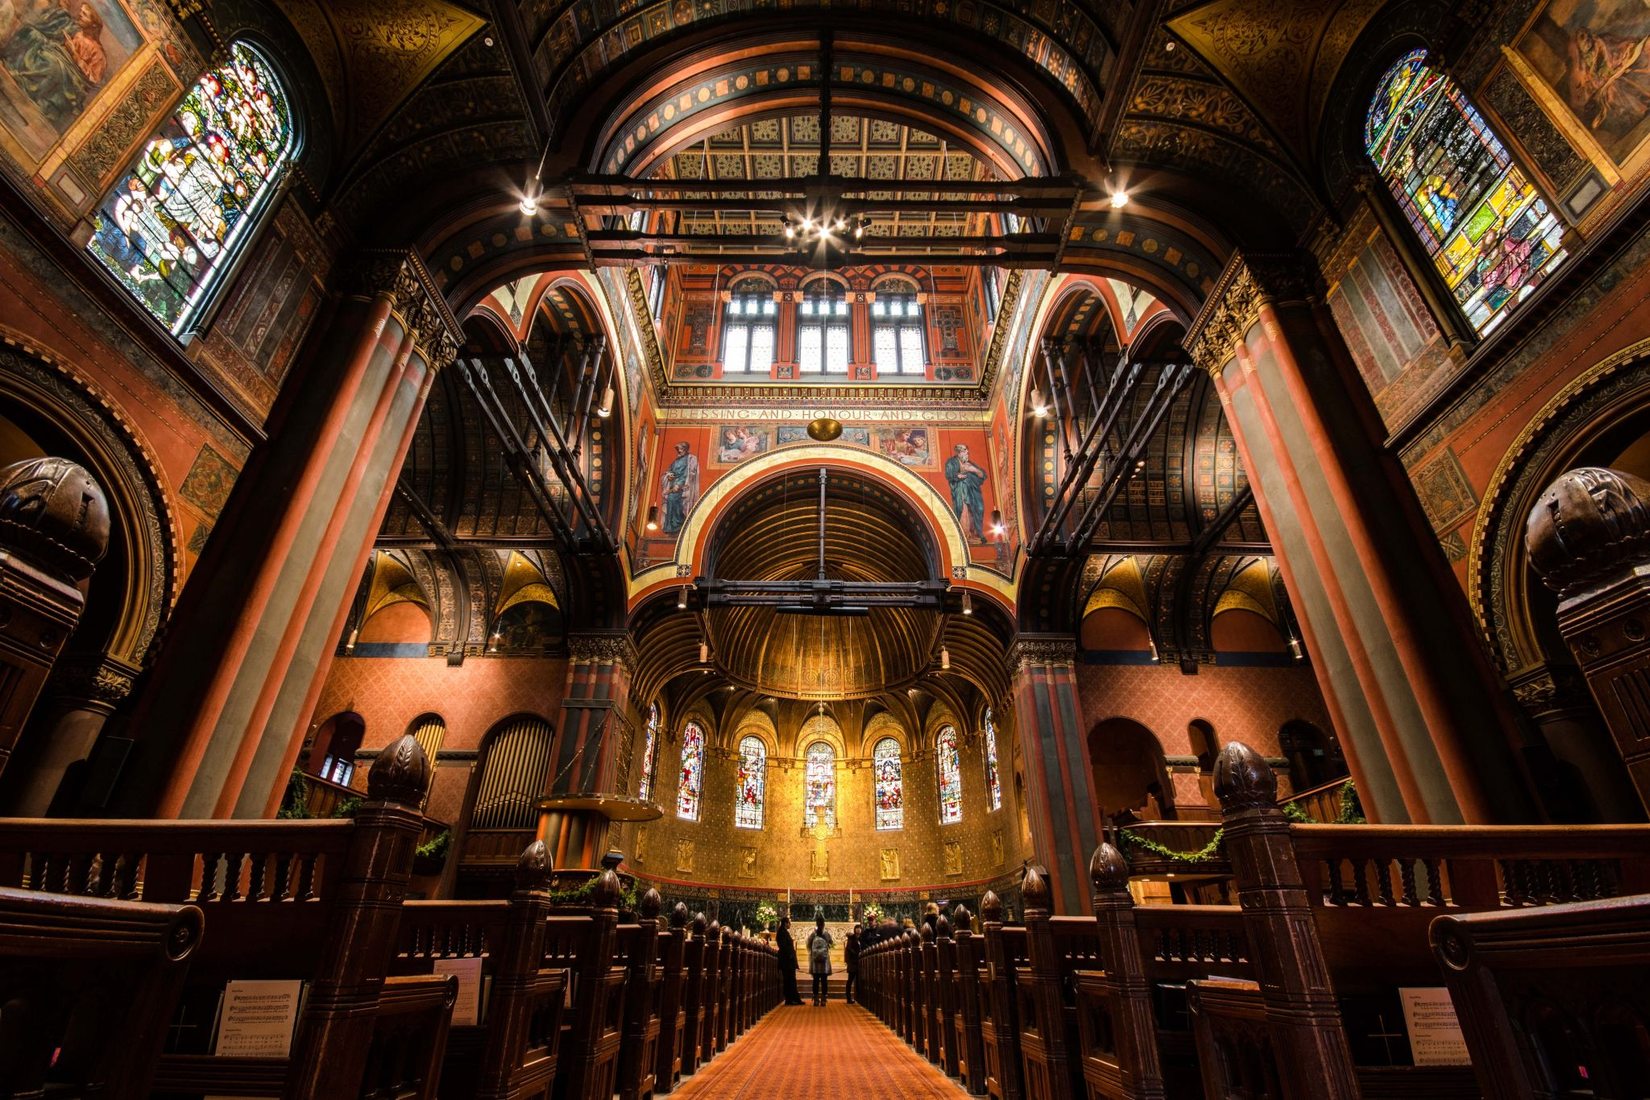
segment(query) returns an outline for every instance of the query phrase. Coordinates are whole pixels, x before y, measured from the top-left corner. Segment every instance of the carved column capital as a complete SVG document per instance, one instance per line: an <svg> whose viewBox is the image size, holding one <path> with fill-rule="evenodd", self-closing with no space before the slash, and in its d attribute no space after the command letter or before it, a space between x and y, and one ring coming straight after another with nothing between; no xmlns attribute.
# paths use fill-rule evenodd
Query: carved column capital
<svg viewBox="0 0 1650 1100"><path fill-rule="evenodd" d="M1007 660L1009 668L1017 674L1035 666L1052 667L1074 667L1076 658L1076 642L1074 638L1064 635L1020 634L1009 649Z"/></svg>
<svg viewBox="0 0 1650 1100"><path fill-rule="evenodd" d="M371 249L361 253L353 275L351 292L367 296L387 296L432 372L439 372L454 359L463 340L462 329L417 253L409 249Z"/></svg>
<svg viewBox="0 0 1650 1100"><path fill-rule="evenodd" d="M570 635L567 640L570 655L575 663L617 663L628 668L633 667L637 659L637 650L627 631L603 631Z"/></svg>
<svg viewBox="0 0 1650 1100"><path fill-rule="evenodd" d="M132 693L139 669L119 659L105 654L91 655L70 655L59 660L53 669L46 694L61 705L70 705L92 710L111 711Z"/></svg>
<svg viewBox="0 0 1650 1100"><path fill-rule="evenodd" d="M1305 252L1267 253L1237 252L1233 255L1189 329L1183 345L1199 367L1215 377L1260 314L1261 305L1310 301L1319 291L1320 280L1315 263Z"/></svg>

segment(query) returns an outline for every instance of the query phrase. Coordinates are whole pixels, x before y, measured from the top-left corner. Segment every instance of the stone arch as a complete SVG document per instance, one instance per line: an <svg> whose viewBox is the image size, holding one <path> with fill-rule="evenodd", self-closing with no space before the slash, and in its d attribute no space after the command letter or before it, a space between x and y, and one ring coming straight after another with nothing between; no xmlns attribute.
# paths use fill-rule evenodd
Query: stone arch
<svg viewBox="0 0 1650 1100"><path fill-rule="evenodd" d="M47 446L62 444L75 453L62 455L83 464L106 492L114 522L110 544L123 564L118 609L95 648L125 667L126 687L148 659L154 641L178 593L180 552L178 526L154 455L116 406L82 375L37 346L7 334L0 348L0 397L26 418L44 426L53 439L40 441ZM99 568L109 577L110 557ZM81 638L70 642L73 651L81 649Z"/></svg>
<svg viewBox="0 0 1650 1100"><path fill-rule="evenodd" d="M1172 819L1174 815L1172 791L1161 741L1147 726L1131 718L1114 716L1097 723L1088 734L1091 791L1102 820L1130 820Z"/></svg>

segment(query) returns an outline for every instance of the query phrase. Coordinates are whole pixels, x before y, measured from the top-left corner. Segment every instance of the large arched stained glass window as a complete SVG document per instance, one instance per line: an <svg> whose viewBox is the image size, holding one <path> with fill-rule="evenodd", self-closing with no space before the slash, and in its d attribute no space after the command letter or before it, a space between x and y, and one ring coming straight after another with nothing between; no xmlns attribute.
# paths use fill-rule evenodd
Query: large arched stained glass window
<svg viewBox="0 0 1650 1100"><path fill-rule="evenodd" d="M698 821L700 814L705 746L703 731L697 723L690 720L683 729L677 804L678 817Z"/></svg>
<svg viewBox="0 0 1650 1100"><path fill-rule="evenodd" d="M997 742L992 710L988 707L984 713L983 732L986 776L989 811L996 811L1002 807L1002 794L998 763Z"/></svg>
<svg viewBox="0 0 1650 1100"><path fill-rule="evenodd" d="M835 779L835 751L829 744L821 741L810 745L805 756L805 824L807 828L816 828L822 821L827 829L835 827L836 784Z"/></svg>
<svg viewBox="0 0 1650 1100"><path fill-rule="evenodd" d="M1365 148L1471 323L1480 334L1490 331L1563 260L1562 226L1486 122L1449 77L1427 66L1425 50L1417 50L1400 59L1383 77L1366 119Z"/></svg>
<svg viewBox="0 0 1650 1100"><path fill-rule="evenodd" d="M948 725L941 728L935 741L938 777L940 812L940 822L945 825L962 821L962 786L961 765L956 730Z"/></svg>
<svg viewBox="0 0 1650 1100"><path fill-rule="evenodd" d="M739 828L761 829L763 825L765 793L766 747L760 738L752 735L742 738L739 744L739 763L737 777L737 799L734 815L734 823Z"/></svg>
<svg viewBox="0 0 1650 1100"><path fill-rule="evenodd" d="M877 742L873 752L874 793L875 799L875 827L879 830L903 829L903 780L900 747L897 741L890 737Z"/></svg>
<svg viewBox="0 0 1650 1100"><path fill-rule="evenodd" d="M645 801L650 797L655 779L658 749L658 735L660 723L659 706L655 703L650 706L647 720L641 766L641 774L637 795L638 799Z"/></svg>
<svg viewBox="0 0 1650 1100"><path fill-rule="evenodd" d="M178 333L186 330L276 188L272 187L295 148L295 133L286 93L261 55L243 43L233 44L228 63L203 75L145 146L136 164L111 190L94 216L94 233L87 248L156 318Z"/></svg>

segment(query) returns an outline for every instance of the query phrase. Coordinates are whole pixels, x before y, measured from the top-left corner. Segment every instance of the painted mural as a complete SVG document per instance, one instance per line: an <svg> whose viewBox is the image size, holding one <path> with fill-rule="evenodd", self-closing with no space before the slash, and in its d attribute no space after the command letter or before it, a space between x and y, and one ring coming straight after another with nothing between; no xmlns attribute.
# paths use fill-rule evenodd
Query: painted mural
<svg viewBox="0 0 1650 1100"><path fill-rule="evenodd" d="M872 434L874 448L885 457L911 468L929 469L935 466L933 452L930 446L930 429L923 427L889 427L875 429Z"/></svg>
<svg viewBox="0 0 1650 1100"><path fill-rule="evenodd" d="M1650 135L1650 6L1642 0L1555 0L1543 10L1516 45L1517 51L1557 94L1579 122L1619 166L1629 160Z"/></svg>
<svg viewBox="0 0 1650 1100"><path fill-rule="evenodd" d="M132 58L144 41L129 12L116 0L0 0L0 124L32 159L42 158L83 114L97 96Z"/></svg>
<svg viewBox="0 0 1650 1100"><path fill-rule="evenodd" d="M735 464L764 453L770 448L772 437L769 427L756 427L742 424L726 425L719 429L716 461L721 464Z"/></svg>

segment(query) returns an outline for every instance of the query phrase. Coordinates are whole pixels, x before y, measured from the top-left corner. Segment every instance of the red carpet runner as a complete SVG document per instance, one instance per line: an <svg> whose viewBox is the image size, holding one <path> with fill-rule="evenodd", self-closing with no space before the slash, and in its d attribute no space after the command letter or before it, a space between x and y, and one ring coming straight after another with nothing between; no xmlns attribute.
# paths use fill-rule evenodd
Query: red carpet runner
<svg viewBox="0 0 1650 1100"><path fill-rule="evenodd" d="M803 1006L777 1008L707 1066L698 1071L670 1095L683 1100L838 1100L843 1097L898 1098L905 1100L965 1100L967 1094L938 1069L921 1058L862 1007L833 1002L822 1008Z"/></svg>

